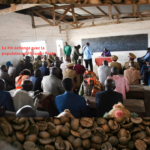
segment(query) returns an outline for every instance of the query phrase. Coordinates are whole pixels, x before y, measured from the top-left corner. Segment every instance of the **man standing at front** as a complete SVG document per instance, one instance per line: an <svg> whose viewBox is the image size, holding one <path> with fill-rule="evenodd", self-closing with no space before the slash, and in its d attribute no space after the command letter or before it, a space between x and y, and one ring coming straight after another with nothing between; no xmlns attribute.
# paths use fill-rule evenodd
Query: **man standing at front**
<svg viewBox="0 0 150 150"><path fill-rule="evenodd" d="M67 42L65 43L66 45L64 48L64 54L65 54L67 58L68 56L70 60L70 56L72 51L70 44L69 46Z"/></svg>
<svg viewBox="0 0 150 150"><path fill-rule="evenodd" d="M90 70L93 71L92 57L91 55L93 55L92 51L90 47L90 45L88 42L83 48L82 52L84 56L85 66L86 64L86 69L88 69L88 65L90 65Z"/></svg>

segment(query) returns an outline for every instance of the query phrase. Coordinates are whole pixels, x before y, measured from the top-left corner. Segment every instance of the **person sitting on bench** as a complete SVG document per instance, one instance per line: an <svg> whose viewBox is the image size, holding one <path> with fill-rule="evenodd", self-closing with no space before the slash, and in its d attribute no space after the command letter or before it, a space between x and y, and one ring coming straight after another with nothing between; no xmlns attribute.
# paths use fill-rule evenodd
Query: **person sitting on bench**
<svg viewBox="0 0 150 150"><path fill-rule="evenodd" d="M14 111L14 105L13 100L9 92L5 91L6 85L5 81L4 80L0 78L0 107L2 107L6 109L4 110L13 111Z"/></svg>
<svg viewBox="0 0 150 150"><path fill-rule="evenodd" d="M102 116L106 113L104 112L109 112L113 107L113 106L119 102L123 103L123 95L113 90L116 88L115 83L115 81L111 79L107 79L104 84L105 86L105 91L101 91L96 93L96 101L97 113L97 117L104 117Z"/></svg>
<svg viewBox="0 0 150 150"><path fill-rule="evenodd" d="M135 69L140 70L140 66L139 66L138 62L133 61L137 58L136 57L133 53L129 53L129 57L128 55L129 59L129 60L130 61L126 62L125 63L123 70L129 69L130 68L129 64L130 62L134 62L135 64Z"/></svg>
<svg viewBox="0 0 150 150"><path fill-rule="evenodd" d="M140 71L135 69L135 63L134 62L130 62L129 64L130 68L124 71L124 76L127 80L129 85L136 85L140 84L140 79L141 79L140 75Z"/></svg>
<svg viewBox="0 0 150 150"><path fill-rule="evenodd" d="M49 117L49 113L45 111L37 111L37 110L39 103L40 100L39 99L40 94L38 94L37 93L36 98L34 102L34 98L29 95L29 90L30 92L33 88L33 83L29 80L24 80L22 84L22 89L16 90L13 96L15 111L17 111L24 106L27 105L31 106L35 111L36 112L36 116L39 117Z"/></svg>
<svg viewBox="0 0 150 150"><path fill-rule="evenodd" d="M0 73L0 77L5 80L6 84L6 90L8 91L14 89L15 85L15 74L14 76L10 76L8 73L8 71L5 65L2 65L1 68Z"/></svg>
<svg viewBox="0 0 150 150"><path fill-rule="evenodd" d="M75 87L73 83L74 83L72 79L70 78L65 78L62 82L63 88L64 88L66 92L64 94L60 95L55 98L55 103L57 108L60 113L62 113L65 109L69 109L72 115L77 118L86 117L88 117L87 114L86 100L81 96L77 95L73 93L74 87Z"/></svg>
<svg viewBox="0 0 150 150"><path fill-rule="evenodd" d="M106 79L113 79L115 81L116 89L115 90L123 95L123 98L126 99L126 94L129 90L129 86L126 78L124 77L122 77L118 75L119 71L117 67L113 67L111 70L112 76L111 76Z"/></svg>

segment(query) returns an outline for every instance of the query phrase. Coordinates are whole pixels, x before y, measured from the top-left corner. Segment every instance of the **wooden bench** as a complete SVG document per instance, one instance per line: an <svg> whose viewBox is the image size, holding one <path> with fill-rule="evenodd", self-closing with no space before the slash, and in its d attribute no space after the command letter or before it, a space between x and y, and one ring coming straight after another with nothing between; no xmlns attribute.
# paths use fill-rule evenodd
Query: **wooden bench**
<svg viewBox="0 0 150 150"><path fill-rule="evenodd" d="M146 116L146 112L144 100L141 100L137 99L139 100L135 99L126 99L122 101L124 102L123 103L126 109L127 109L131 112L135 112L136 113L141 117L145 117Z"/></svg>
<svg viewBox="0 0 150 150"><path fill-rule="evenodd" d="M150 117L150 86L144 86L144 98L145 102L146 114L147 117Z"/></svg>
<svg viewBox="0 0 150 150"><path fill-rule="evenodd" d="M125 107L127 109L131 112L135 112L136 113L141 117L145 117L146 116L146 112L144 100L141 100L137 99L139 100L135 99L125 99L124 101L123 99L123 104ZM93 110L95 108L96 110L95 97L85 96L85 99L89 99L91 103L91 105L90 105Z"/></svg>
<svg viewBox="0 0 150 150"><path fill-rule="evenodd" d="M144 99L144 89L143 85L129 85L129 92L126 93L126 99Z"/></svg>

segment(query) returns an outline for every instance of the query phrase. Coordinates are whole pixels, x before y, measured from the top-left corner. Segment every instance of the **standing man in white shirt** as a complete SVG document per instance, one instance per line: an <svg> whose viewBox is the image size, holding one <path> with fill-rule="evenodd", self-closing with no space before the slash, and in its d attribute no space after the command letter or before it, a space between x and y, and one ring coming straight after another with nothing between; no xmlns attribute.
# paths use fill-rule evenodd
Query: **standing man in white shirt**
<svg viewBox="0 0 150 150"><path fill-rule="evenodd" d="M59 48L58 55L61 61L63 62L63 59L64 55L62 47L59 45Z"/></svg>
<svg viewBox="0 0 150 150"><path fill-rule="evenodd" d="M104 83L108 76L111 76L111 67L108 66L108 63L105 59L103 62L103 65L98 67L98 74L99 80L102 86L104 86Z"/></svg>
<svg viewBox="0 0 150 150"><path fill-rule="evenodd" d="M82 54L84 55L84 59L86 67L86 69L88 69L88 65L90 65L90 70L93 71L92 57L93 54L91 48L90 47L90 43L88 43L83 47Z"/></svg>

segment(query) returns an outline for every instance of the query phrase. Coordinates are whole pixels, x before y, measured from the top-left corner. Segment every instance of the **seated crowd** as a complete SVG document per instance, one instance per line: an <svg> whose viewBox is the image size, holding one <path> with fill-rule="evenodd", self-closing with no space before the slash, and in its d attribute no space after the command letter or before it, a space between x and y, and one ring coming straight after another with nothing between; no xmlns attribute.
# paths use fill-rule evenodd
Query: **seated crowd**
<svg viewBox="0 0 150 150"><path fill-rule="evenodd" d="M150 72L150 49L148 49L147 53L143 58L138 58L138 62L134 62L136 57L133 53L129 53L129 61L125 63L124 69L122 68L120 63L117 62L118 58L116 55L111 56L113 62L109 63L104 59L102 66L98 66L98 76L92 71L90 71L82 65L80 59L71 63L70 57L66 57L65 61L63 62L55 55L45 56L39 56L34 60L29 56L25 56L23 60L21 60L19 65L15 68L11 62L11 61L6 62L6 65L2 65L0 69L0 108L5 108L5 110L15 112L18 117L29 116L47 117L51 116L48 111L40 110L41 104L40 97L42 93L50 93L53 104L53 109L57 109L59 113L63 112L65 109L69 109L72 115L77 118L82 117L92 117L90 112L93 105L95 105L96 110L95 113L95 117L103 117L103 115L111 110L113 106L119 102L123 103L123 99L126 99L126 94L129 90L129 85L136 85L140 84L141 75L143 75L143 81L145 85L148 85L148 76ZM88 96L92 96L96 98L94 102L88 99ZM101 54L105 56L108 52L109 53L107 49ZM11 95L11 90L13 90L13 94ZM124 70L124 76L119 74L123 74Z"/></svg>

